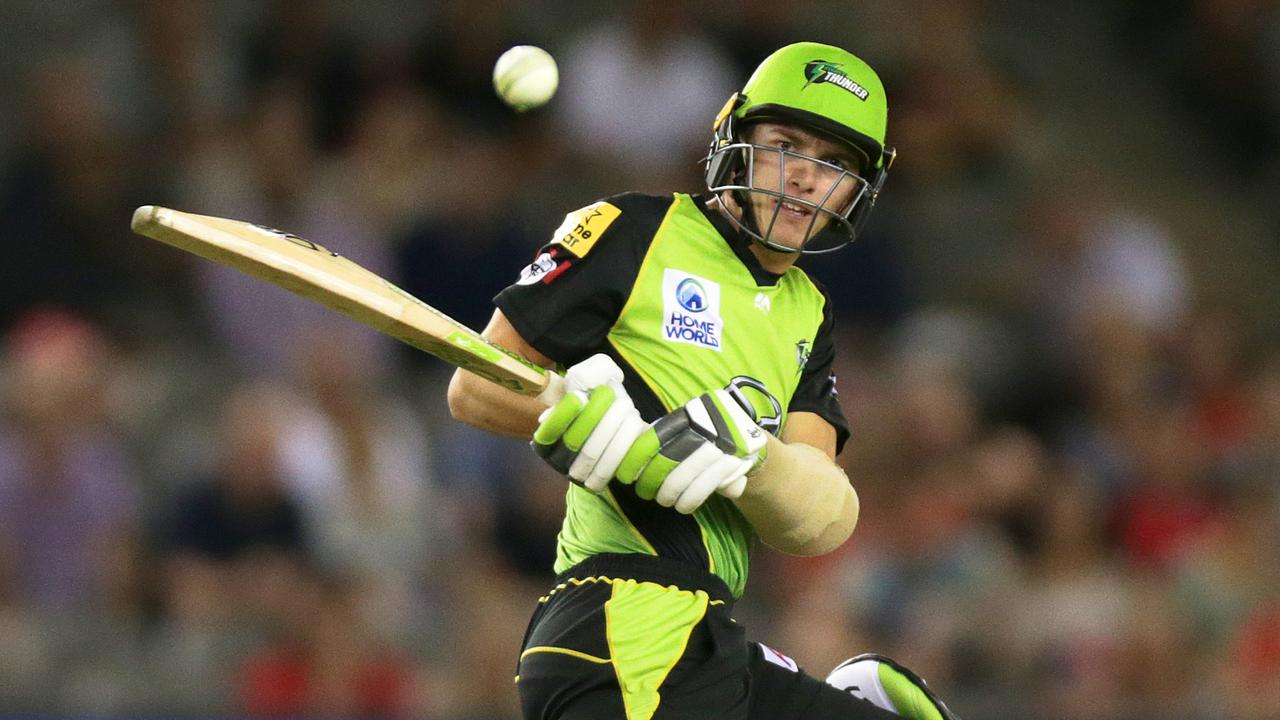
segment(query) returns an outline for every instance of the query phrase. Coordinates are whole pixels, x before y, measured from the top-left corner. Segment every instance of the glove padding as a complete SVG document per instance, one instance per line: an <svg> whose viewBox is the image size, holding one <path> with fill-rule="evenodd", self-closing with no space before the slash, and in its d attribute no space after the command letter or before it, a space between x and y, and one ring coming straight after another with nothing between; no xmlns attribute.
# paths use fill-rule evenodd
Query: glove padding
<svg viewBox="0 0 1280 720"><path fill-rule="evenodd" d="M747 472L763 461L766 447L766 433L727 390L716 390L699 396L655 422L634 442L617 468L618 481L635 485L637 495L686 514L694 512L716 491L730 498L739 497L745 488Z"/></svg>
<svg viewBox="0 0 1280 720"><path fill-rule="evenodd" d="M865 653L843 662L828 675L826 682L834 687L900 716L914 720L959 720L945 704L933 694L923 679L908 669L889 658L875 653Z"/></svg>
<svg viewBox="0 0 1280 720"><path fill-rule="evenodd" d="M570 368L565 375L565 393L561 400L541 414L531 444L536 452L554 468L594 492L601 492L614 475L626 452L647 427L622 385L623 372L608 355L598 354Z"/></svg>

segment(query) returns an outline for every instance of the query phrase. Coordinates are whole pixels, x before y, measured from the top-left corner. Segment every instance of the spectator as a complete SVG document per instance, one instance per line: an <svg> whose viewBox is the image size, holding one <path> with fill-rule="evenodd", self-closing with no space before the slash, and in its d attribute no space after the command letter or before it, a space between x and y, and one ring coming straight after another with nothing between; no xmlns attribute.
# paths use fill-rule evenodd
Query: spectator
<svg viewBox="0 0 1280 720"><path fill-rule="evenodd" d="M380 275L390 275L391 253L385 238L354 209L341 172L324 173L325 160L307 136L315 111L308 103L302 87L290 80L282 79L262 89L254 112L245 114L242 126L208 136L184 161L180 174L180 206L197 212L244 219L282 227L341 253ZM366 354L366 361L376 365L389 362L391 341L364 327L286 291L220 265L193 260L203 305L219 343L243 372L267 377L296 371L296 349L313 333L323 333Z"/></svg>
<svg viewBox="0 0 1280 720"><path fill-rule="evenodd" d="M1191 304L1186 265L1174 241L1165 228L1148 215L1110 199L1097 178L1053 172L1045 178L1027 212L1025 228L1030 239L1024 260L1033 300L1040 309L1043 322L1076 339L1092 319L1120 307L1143 332L1166 335L1182 321Z"/></svg>
<svg viewBox="0 0 1280 720"><path fill-rule="evenodd" d="M1276 545L1280 540L1280 497L1272 476L1235 477L1223 483L1223 508L1212 527L1187 550L1175 568L1174 587L1178 600L1188 616L1196 642L1216 652L1224 652L1254 608L1275 596L1275 589L1280 586L1280 569L1274 561Z"/></svg>
<svg viewBox="0 0 1280 720"><path fill-rule="evenodd" d="M1280 712L1280 604L1274 600L1259 603L1241 626L1233 641L1227 664L1222 670L1229 711L1239 720L1261 720L1274 717Z"/></svg>
<svg viewBox="0 0 1280 720"><path fill-rule="evenodd" d="M361 77L357 46L346 36L346 29L338 23L327 6L293 0L276 0L270 2L264 20L255 27L238 57L243 58L242 72L250 93L257 93L282 84L297 88L313 112L308 117L299 140L320 151L327 152L345 143L355 114L361 106L362 92L367 86L367 78Z"/></svg>
<svg viewBox="0 0 1280 720"><path fill-rule="evenodd" d="M399 236L398 273L406 290L430 300L434 306L471 327L483 328L491 313L490 299L513 280L512 271L533 260L536 249L551 238L531 235L517 214L516 199L527 190L528 170L521 165L522 152L517 143L501 137L480 137L463 146L436 148L441 171L449 180L439 184L435 211L418 214L416 223ZM548 210L548 220L555 221Z"/></svg>
<svg viewBox="0 0 1280 720"><path fill-rule="evenodd" d="M1194 418L1196 437L1205 447L1212 462L1222 464L1244 450L1250 439L1257 431L1257 416L1246 379L1246 358L1245 335L1239 318L1225 309L1199 310L1190 316L1177 347L1182 356L1181 374L1185 376Z"/></svg>
<svg viewBox="0 0 1280 720"><path fill-rule="evenodd" d="M560 131L573 139L572 152L588 156L609 155L628 179L612 178L610 186L655 190L669 186L696 187L696 162L707 141L708 121L745 78L734 77L732 62L692 21L686 8L681 3L657 3L627 0L615 18L585 29L564 52L559 119ZM671 158L688 158L687 166L672 165Z"/></svg>
<svg viewBox="0 0 1280 720"><path fill-rule="evenodd" d="M137 601L135 583L139 545L139 487L121 438L111 429L104 395L111 374L112 350L101 331L78 316L57 310L40 310L26 315L5 338L5 358L11 380L12 413L0 428L0 596L14 597L19 605L47 612L124 610Z"/></svg>
<svg viewBox="0 0 1280 720"><path fill-rule="evenodd" d="M1038 551L1032 555L1025 586L1019 594L1018 610L1011 620L1011 658L1018 668L1017 675L1045 707L1070 708L1071 718L1111 718L1121 711L1124 700L1121 674L1131 591L1122 567L1109 557L1099 505L1101 499L1095 488L1082 479L1065 476L1050 485L1041 518L1042 537Z"/></svg>
<svg viewBox="0 0 1280 720"><path fill-rule="evenodd" d="M278 444L281 431L281 407L289 401L278 389L261 385L246 385L236 388L224 409L221 454L215 475L190 484L176 501L162 550L167 560L170 592L168 605L179 621L197 624L220 621L262 610L260 600L270 600L270 588L262 583L259 573L302 566L310 560L299 502L290 495L281 473Z"/></svg>
<svg viewBox="0 0 1280 720"><path fill-rule="evenodd" d="M477 79L488 80L497 57L508 48L518 43L537 44L517 29L513 11L497 0L444 0L435 4L433 22L414 55L414 69L421 85L445 104L450 116L465 121L468 130L486 135L509 136L516 131L516 121L511 111L491 92L477 92Z"/></svg>
<svg viewBox="0 0 1280 720"><path fill-rule="evenodd" d="M1116 506L1115 529L1127 559L1140 569L1167 573L1201 538L1211 531L1221 512L1209 482L1207 461L1202 444L1196 441L1190 413L1181 405L1164 406L1155 405L1144 420L1144 433L1132 439L1136 460L1134 485L1126 490Z"/></svg>
<svg viewBox="0 0 1280 720"><path fill-rule="evenodd" d="M32 72L21 106L26 122L19 151L10 163L0 167L0 236L22 245L0 263L0 332L31 307L47 304L70 308L82 315L132 330L141 322L164 314L169 307L188 308L190 296L182 285L172 254L150 252L149 242L128 232L128 215L144 184L129 162L127 139L109 119L110 100L93 67L93 58L69 52L46 62Z"/></svg>
<svg viewBox="0 0 1280 720"><path fill-rule="evenodd" d="M280 617L275 618L275 639L245 659L239 671L239 709L253 717L335 717L392 718L409 717L413 690L413 670L403 653L382 645L363 619L368 616L360 611L361 596L357 588L339 582L310 578Z"/></svg>
<svg viewBox="0 0 1280 720"><path fill-rule="evenodd" d="M432 437L404 400L381 389L381 378L347 347L334 346L319 337L299 349L306 387L289 416L289 442L280 445L281 476L289 498L295 498L315 565L325 574L349 578L363 587L362 602L373 603L382 622L378 629L394 636L399 628L411 626L415 590L447 553L447 544L456 537L457 514L451 497L443 492L429 473Z"/></svg>

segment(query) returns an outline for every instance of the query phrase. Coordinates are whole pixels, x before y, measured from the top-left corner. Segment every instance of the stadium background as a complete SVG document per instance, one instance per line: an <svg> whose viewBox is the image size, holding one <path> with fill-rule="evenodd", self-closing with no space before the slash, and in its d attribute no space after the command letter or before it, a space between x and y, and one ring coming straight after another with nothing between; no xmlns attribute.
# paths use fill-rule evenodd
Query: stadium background
<svg viewBox="0 0 1280 720"><path fill-rule="evenodd" d="M516 717L513 662L528 612L546 585L564 484L519 443L492 439L449 420L442 392L449 368L293 298L128 233L131 208L149 203L273 224L338 249L474 326L566 212L615 191L695 189L712 116L768 50L801 38L846 45L881 70L890 94L890 139L902 153L864 239L807 264L835 296L840 318L839 388L855 432L842 458L864 502L855 539L833 556L799 560L760 550L739 616L753 634L818 673L864 649L889 653L926 676L965 718L1280 718L1280 256L1280 12L1266 0L738 2L339 2L8 0L0 4L0 568L0 713L75 715L371 714L453 720ZM562 91L547 109L517 117L494 100L488 74L499 51L524 41L548 47L561 61Z"/></svg>

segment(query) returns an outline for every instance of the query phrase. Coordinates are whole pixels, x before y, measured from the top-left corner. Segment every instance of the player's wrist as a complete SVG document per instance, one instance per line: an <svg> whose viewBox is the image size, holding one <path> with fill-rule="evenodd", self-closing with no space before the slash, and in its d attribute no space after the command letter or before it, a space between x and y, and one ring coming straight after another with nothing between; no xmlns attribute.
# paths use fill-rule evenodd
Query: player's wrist
<svg viewBox="0 0 1280 720"><path fill-rule="evenodd" d="M765 442L758 453L758 459L754 465L747 471L746 477L752 479L759 477L761 473L765 472L771 456L778 451L778 446L782 445L781 441L772 434L765 430Z"/></svg>

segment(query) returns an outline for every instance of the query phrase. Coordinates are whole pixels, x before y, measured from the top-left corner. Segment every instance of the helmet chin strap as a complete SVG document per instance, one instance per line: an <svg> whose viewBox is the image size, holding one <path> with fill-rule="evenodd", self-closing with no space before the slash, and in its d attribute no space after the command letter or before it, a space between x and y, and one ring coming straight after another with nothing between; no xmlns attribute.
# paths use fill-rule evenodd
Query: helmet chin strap
<svg viewBox="0 0 1280 720"><path fill-rule="evenodd" d="M724 202L721 194L716 195L716 201L723 209L738 232L739 236L770 251L785 254L801 254L803 247L794 249L782 249L771 245L766 242L767 238L761 230L755 216L755 206L750 200L750 191L744 190L730 190L729 193L733 198L738 207L737 213Z"/></svg>

